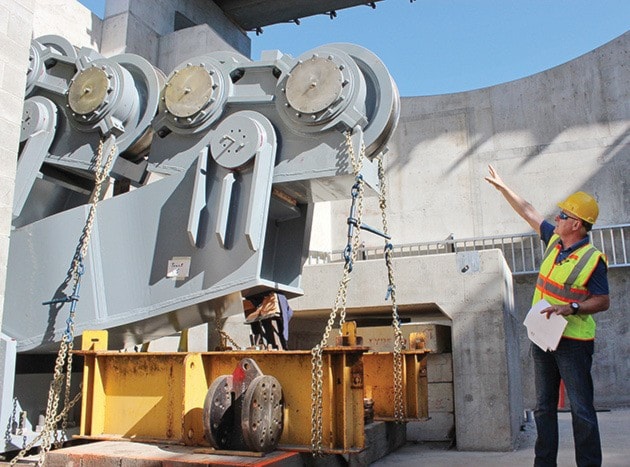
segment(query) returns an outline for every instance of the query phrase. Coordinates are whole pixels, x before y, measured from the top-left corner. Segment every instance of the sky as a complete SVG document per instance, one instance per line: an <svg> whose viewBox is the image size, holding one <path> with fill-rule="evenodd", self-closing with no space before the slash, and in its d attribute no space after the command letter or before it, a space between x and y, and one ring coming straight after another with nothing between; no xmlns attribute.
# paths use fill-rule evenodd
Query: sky
<svg viewBox="0 0 630 467"><path fill-rule="evenodd" d="M259 36L251 31L251 59L258 60L263 50L277 50L296 57L321 45L340 42L352 43L365 47L378 56L393 77L402 97L442 94L473 90L522 78L567 62L612 40L630 29L630 0L385 0L376 3L376 8L360 6L338 11L334 20L325 15L302 18L299 25L292 23L267 26ZM99 16L103 17L105 0L79 0Z"/></svg>

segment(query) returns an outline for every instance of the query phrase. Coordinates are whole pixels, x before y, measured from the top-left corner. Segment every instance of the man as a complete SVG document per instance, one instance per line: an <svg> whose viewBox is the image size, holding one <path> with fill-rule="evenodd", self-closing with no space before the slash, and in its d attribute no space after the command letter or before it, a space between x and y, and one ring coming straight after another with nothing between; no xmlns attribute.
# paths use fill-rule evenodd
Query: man
<svg viewBox="0 0 630 467"><path fill-rule="evenodd" d="M564 316L568 323L556 350L547 352L532 344L537 405L534 413L537 430L537 438L535 446L535 466L557 466L558 434L557 411L560 381L564 381L571 408L576 461L578 466L600 466L602 461L600 439L597 418L593 403L593 386L591 374L592 355L594 350L595 322L591 315L609 309L609 295L606 256L589 243L588 233L595 222L599 211L597 203L591 196L583 192L574 193L558 205L562 210L555 217L555 227L544 219L536 209L507 186L491 165L485 179L501 193L516 212L536 231L547 246L542 262L532 303L545 299L551 306L541 311L549 317L552 313Z"/></svg>

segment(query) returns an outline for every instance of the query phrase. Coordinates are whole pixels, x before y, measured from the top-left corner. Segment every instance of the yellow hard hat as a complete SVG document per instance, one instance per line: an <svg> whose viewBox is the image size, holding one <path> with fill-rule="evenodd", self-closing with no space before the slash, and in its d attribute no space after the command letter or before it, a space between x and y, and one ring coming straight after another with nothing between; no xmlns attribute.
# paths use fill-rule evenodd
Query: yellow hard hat
<svg viewBox="0 0 630 467"><path fill-rule="evenodd" d="M570 195L563 201L557 204L559 207L569 213L590 224L594 224L597 219L599 211L598 204L594 198L590 194L580 191Z"/></svg>

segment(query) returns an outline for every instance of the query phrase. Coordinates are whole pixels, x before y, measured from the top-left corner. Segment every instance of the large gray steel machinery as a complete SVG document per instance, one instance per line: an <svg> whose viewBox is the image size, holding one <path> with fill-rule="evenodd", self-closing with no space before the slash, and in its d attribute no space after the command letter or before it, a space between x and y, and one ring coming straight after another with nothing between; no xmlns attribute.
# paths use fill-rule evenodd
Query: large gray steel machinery
<svg viewBox="0 0 630 467"><path fill-rule="evenodd" d="M319 47L296 58L276 51L264 53L259 62L231 52L209 53L186 61L166 76L141 57L129 53L107 58L88 48L76 49L62 37L48 36L32 40L18 167L2 332L16 340L18 352L46 352L55 348L67 329L67 309L73 292L67 276L91 207L90 195L101 176L112 186L102 190L81 271L80 302L74 321L75 336L89 329L108 329L110 349L146 342L234 312L235 298L275 290L290 297L301 293L300 278L310 239L312 211L315 202L349 198L354 176L348 149L364 155L362 177L374 190L379 191L376 156L384 151L400 114L397 88L382 62L368 50L352 44L332 44Z"/></svg>

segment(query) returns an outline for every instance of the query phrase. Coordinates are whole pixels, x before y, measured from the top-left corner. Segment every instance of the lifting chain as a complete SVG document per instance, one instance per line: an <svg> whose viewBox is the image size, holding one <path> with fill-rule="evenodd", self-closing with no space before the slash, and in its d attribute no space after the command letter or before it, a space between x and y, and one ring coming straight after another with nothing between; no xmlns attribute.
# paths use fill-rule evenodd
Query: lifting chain
<svg viewBox="0 0 630 467"><path fill-rule="evenodd" d="M401 329L396 300L396 290L393 271L393 263L392 259L393 249L392 243L387 240L388 234L388 227L386 210L387 206L387 189L384 169L383 165L382 154L377 156L379 184L380 182L379 206L381 213L383 228L383 232L386 238L384 252L385 260L388 273L388 289L386 299L391 299L392 303L392 324L394 332L394 352L393 356L394 390L394 416L396 421L400 423L404 421L405 410L403 396L403 378L402 351L404 347L404 338Z"/></svg>
<svg viewBox="0 0 630 467"><path fill-rule="evenodd" d="M346 146L351 159L355 181L352 191L353 204L348 222L348 242L344 252L345 264L343 274L331 313L321 341L312 351L312 394L311 409L312 419L311 442L313 455L322 455L323 421L323 349L327 344L338 313L340 317L340 329L345 321L347 297L347 288L359 245L363 211L364 182L360 173L365 152L365 145L361 145L359 157L355 155L351 132L346 132ZM379 201L383 227L382 235L385 239L384 257L388 273L388 286L386 298L392 300L392 324L394 335L393 369L394 377L394 415L396 422L403 423L405 415L403 392L403 360L404 338L401 330L396 299L396 289L393 270L393 246L389 240L388 226L386 210L387 206L387 189L382 154L377 157L380 190Z"/></svg>
<svg viewBox="0 0 630 467"><path fill-rule="evenodd" d="M221 349L227 349L228 347L228 342L235 347L233 348L237 350L241 348L238 343L233 340L226 331L220 329L219 324L217 319L216 327L216 330L220 337L220 343Z"/></svg>
<svg viewBox="0 0 630 467"><path fill-rule="evenodd" d="M321 341L311 350L312 356L312 393L311 410L312 420L311 441L313 455L322 455L323 422L323 349L327 344L338 313L340 317L340 329L345 321L347 296L347 287L350 280L350 274L359 248L361 219L363 211L364 181L360 173L365 152L365 146L361 140L360 154L357 158L352 141L352 134L348 131L346 135L346 145L351 161L355 178L355 183L352 189L353 207L348 223L348 242L344 252L345 262L343 274L330 316Z"/></svg>
<svg viewBox="0 0 630 467"><path fill-rule="evenodd" d="M225 331L221 327L221 322L224 321L223 314L220 309L215 309L215 316L214 320L215 324L215 330L219 337L219 346L217 350L221 350L221 351L234 349L235 350L241 349L241 346ZM228 345L228 343L234 347L230 348Z"/></svg>
<svg viewBox="0 0 630 467"><path fill-rule="evenodd" d="M69 412L81 397L81 391L70 401L72 362L72 355L74 335L74 320L79 294L81 278L84 272L83 261L87 253L95 218L97 204L100 199L103 185L108 179L111 168L117 149L114 136L110 136L112 140L112 145L106 161L102 165L104 141L100 141L97 153L94 162L95 184L89 200L90 208L68 276L74 283L72 295L44 303L49 304L64 302L70 302L70 310L66 323L67 327L61 341L54 368L53 379L50 384L44 425L41 432L12 459L10 465L14 465L25 456L27 452L41 440L40 451L37 466L43 465L45 456L53 444L58 448L64 441L57 438L57 425L61 420L61 429L65 432ZM59 402L62 389L65 389L64 400L64 408L58 414ZM64 365L67 370L63 375Z"/></svg>

